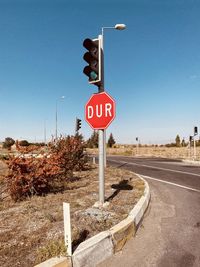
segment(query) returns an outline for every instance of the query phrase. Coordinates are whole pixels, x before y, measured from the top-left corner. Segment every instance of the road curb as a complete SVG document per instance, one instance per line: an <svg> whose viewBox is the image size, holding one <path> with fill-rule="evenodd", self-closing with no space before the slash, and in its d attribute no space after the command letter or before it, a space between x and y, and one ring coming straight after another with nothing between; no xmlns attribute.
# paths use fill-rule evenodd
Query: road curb
<svg viewBox="0 0 200 267"><path fill-rule="evenodd" d="M100 233L88 239L80 244L77 248L73 254L71 258L67 257L63 257L60 260L62 265L55 264L55 258L50 259L36 266L39 267L93 267L110 257L122 249L125 244L131 237L135 236L136 230L143 217L146 210L149 204L150 198L150 191L148 183L140 175L136 175L145 182L145 188L143 196L139 200L135 206L130 212L127 218L123 220L119 223L108 230ZM60 259L57 256L56 259Z"/></svg>
<svg viewBox="0 0 200 267"><path fill-rule="evenodd" d="M59 257L55 257L51 258L48 260L46 260L46 261L34 266L35 267L72 267L71 257L67 257L61 256Z"/></svg>
<svg viewBox="0 0 200 267"><path fill-rule="evenodd" d="M148 206L150 199L150 191L148 183L139 175L138 175L140 178L141 179L144 181L145 185L144 195L143 195L135 206L130 212L128 217L131 217L134 221L136 227L137 227L141 220Z"/></svg>
<svg viewBox="0 0 200 267"><path fill-rule="evenodd" d="M84 267L82 266L88 267L92 267L96 266L96 264L108 258L113 255L113 245L111 237L109 231L104 231L96 235L81 243L75 251L73 255L72 256L72 262L74 267Z"/></svg>

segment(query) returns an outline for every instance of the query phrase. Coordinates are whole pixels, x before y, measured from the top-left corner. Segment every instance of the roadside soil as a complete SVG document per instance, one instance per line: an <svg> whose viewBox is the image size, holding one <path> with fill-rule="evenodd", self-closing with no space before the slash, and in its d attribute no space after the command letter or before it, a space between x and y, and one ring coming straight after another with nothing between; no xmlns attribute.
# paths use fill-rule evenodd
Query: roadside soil
<svg viewBox="0 0 200 267"><path fill-rule="evenodd" d="M68 183L68 189L61 193L53 194L49 194L43 197L35 196L24 201L14 203L4 191L4 177L7 171L6 164L0 161L0 267L23 267L32 266L53 256L66 253L64 245L63 206L63 202L70 202L73 250L77 247L79 243L104 230L108 229L125 218L143 194L144 190L144 183L140 178L130 171L109 167L106 168L105 179L105 197L109 205L102 209L92 207L98 200L98 170L96 165L91 165L89 170L74 173L75 181Z"/></svg>

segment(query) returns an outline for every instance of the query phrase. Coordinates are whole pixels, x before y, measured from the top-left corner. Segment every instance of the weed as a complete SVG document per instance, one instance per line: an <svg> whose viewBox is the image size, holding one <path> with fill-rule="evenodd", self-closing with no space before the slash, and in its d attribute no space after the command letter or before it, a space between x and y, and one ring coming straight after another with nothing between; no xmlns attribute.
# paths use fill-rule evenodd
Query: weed
<svg viewBox="0 0 200 267"><path fill-rule="evenodd" d="M36 260L35 264L41 263L42 262L52 257L61 256L63 256L67 254L67 249L64 243L64 240L58 239L59 240L55 240L49 241L49 242L46 246L39 248L37 252Z"/></svg>
<svg viewBox="0 0 200 267"><path fill-rule="evenodd" d="M45 218L51 222L51 223L56 221L55 215L54 217L53 215L49 213L45 213L44 216Z"/></svg>

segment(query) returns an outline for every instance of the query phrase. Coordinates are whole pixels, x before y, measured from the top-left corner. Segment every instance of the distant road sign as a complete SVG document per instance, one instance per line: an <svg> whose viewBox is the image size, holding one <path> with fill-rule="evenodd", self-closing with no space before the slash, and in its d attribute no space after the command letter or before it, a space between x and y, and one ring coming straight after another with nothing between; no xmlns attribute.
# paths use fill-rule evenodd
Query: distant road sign
<svg viewBox="0 0 200 267"><path fill-rule="evenodd" d="M115 102L113 98L105 92L101 92L103 93L93 94L85 106L85 118L88 124L94 129L106 129L111 123L114 120L115 116Z"/></svg>

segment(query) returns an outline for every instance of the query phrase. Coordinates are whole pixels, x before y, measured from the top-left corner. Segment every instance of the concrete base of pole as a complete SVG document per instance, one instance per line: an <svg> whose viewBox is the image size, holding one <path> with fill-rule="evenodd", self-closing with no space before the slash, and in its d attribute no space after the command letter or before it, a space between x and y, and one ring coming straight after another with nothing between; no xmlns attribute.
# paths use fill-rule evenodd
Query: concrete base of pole
<svg viewBox="0 0 200 267"><path fill-rule="evenodd" d="M104 202L102 205L102 203L98 201L94 203L96 204L92 205L94 206L92 207L99 208L102 209L100 208L105 208L109 206L110 203L108 202Z"/></svg>

